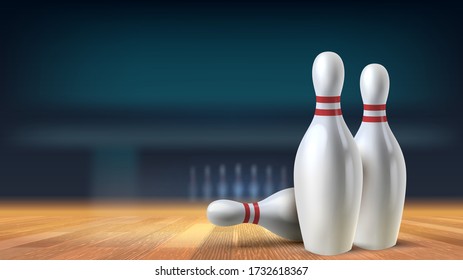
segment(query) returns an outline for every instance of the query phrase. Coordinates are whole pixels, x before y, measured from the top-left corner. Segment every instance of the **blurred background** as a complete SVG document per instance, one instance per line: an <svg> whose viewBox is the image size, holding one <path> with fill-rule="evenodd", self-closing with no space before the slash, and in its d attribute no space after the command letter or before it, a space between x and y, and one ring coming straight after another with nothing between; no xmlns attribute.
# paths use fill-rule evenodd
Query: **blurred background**
<svg viewBox="0 0 463 280"><path fill-rule="evenodd" d="M133 1L45 1L40 3L17 1L0 4L0 199L21 198L34 199L167 198L197 200L208 200L218 197L259 198L292 184L293 163L298 145L311 121L315 106L315 96L311 79L312 62L318 53L328 50L335 51L342 57L345 65L345 79L342 97L342 111L353 135L361 124L362 104L359 89L359 77L364 66L370 63L381 63L388 69L391 81L387 112L389 123L404 152L408 174L407 197L462 197L463 117L462 25L462 7L441 1L430 6L384 1L350 3L346 1L326 1L322 3L303 1L169 1L165 3Z"/></svg>

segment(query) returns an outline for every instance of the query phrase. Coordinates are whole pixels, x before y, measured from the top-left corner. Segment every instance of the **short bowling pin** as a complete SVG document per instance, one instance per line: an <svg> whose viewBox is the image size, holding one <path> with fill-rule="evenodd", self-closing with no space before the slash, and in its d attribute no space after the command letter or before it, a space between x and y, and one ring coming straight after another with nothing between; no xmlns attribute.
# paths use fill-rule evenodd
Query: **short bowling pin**
<svg viewBox="0 0 463 280"><path fill-rule="evenodd" d="M250 223L259 225L280 236L290 240L298 241L302 241L296 208L294 194L294 188L288 188L275 193L260 202L244 203L228 200L217 200L209 204L207 211L207 216L210 222L218 226L231 226L243 223Z"/></svg>

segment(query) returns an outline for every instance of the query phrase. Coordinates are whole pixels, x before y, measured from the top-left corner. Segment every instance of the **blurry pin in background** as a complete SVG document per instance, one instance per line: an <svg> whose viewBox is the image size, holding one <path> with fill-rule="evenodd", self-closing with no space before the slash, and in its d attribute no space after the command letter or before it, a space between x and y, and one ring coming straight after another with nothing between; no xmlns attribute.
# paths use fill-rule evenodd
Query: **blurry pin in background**
<svg viewBox="0 0 463 280"><path fill-rule="evenodd" d="M243 195L244 187L242 180L241 169L241 164L239 163L237 163L235 167L235 180L232 187L233 187L233 194L236 200L238 200L242 199Z"/></svg>
<svg viewBox="0 0 463 280"><path fill-rule="evenodd" d="M286 166L282 166L280 170L280 181L281 179L280 185L280 189L284 189L288 185L287 172Z"/></svg>
<svg viewBox="0 0 463 280"><path fill-rule="evenodd" d="M196 201L198 193L197 192L197 185L196 168L193 166L191 166L190 168L190 172L189 189L189 200L192 201Z"/></svg>
<svg viewBox="0 0 463 280"><path fill-rule="evenodd" d="M226 173L226 168L224 164L221 164L219 168L219 180L217 188L218 197L220 198L224 198L227 196L227 192Z"/></svg>
<svg viewBox="0 0 463 280"><path fill-rule="evenodd" d="M257 176L257 167L254 163L251 167L251 177L249 187L250 198L254 200L258 198L259 194L259 188Z"/></svg>
<svg viewBox="0 0 463 280"><path fill-rule="evenodd" d="M203 193L203 199L206 200L210 200L212 196L212 186L211 181L210 166L208 165L206 165L204 170L204 174Z"/></svg>
<svg viewBox="0 0 463 280"><path fill-rule="evenodd" d="M274 191L273 188L273 171L271 166L269 164L266 168L266 173L264 189L264 197L266 197L270 196L273 192Z"/></svg>

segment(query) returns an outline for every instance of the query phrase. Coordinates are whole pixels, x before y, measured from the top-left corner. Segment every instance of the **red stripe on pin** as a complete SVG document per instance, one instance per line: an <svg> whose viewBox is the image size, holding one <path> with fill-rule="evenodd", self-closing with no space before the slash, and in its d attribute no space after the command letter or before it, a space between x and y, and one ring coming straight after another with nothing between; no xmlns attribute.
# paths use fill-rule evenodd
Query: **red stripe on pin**
<svg viewBox="0 0 463 280"><path fill-rule="evenodd" d="M322 116L333 116L342 115L342 113L341 109L315 109L315 115Z"/></svg>
<svg viewBox="0 0 463 280"><path fill-rule="evenodd" d="M259 206L257 202L255 202L253 203L254 209L254 217L253 224L258 224L260 217L260 210Z"/></svg>
<svg viewBox="0 0 463 280"><path fill-rule="evenodd" d="M386 110L386 104L364 104L364 110L378 111L379 110Z"/></svg>
<svg viewBox="0 0 463 280"><path fill-rule="evenodd" d="M250 208L248 204L249 203L243 203L243 205L245 209L245 216L243 222L244 223L248 223L250 218Z"/></svg>
<svg viewBox="0 0 463 280"><path fill-rule="evenodd" d="M335 103L340 102L340 96L316 96L316 102L321 103Z"/></svg>
<svg viewBox="0 0 463 280"><path fill-rule="evenodd" d="M363 116L363 117L362 121L365 122L387 122L387 117L385 116Z"/></svg>

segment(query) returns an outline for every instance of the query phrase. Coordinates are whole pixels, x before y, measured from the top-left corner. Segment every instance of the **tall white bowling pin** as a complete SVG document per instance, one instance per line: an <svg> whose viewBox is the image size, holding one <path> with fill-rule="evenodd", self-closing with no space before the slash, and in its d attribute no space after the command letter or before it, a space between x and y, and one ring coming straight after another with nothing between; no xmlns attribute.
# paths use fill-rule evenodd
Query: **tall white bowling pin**
<svg viewBox="0 0 463 280"><path fill-rule="evenodd" d="M406 187L406 165L401 149L388 124L385 111L389 88L389 78L387 70L380 64L370 64L361 72L360 85L361 93L364 105L364 114L362 123L355 137L356 142L361 154L363 165L363 189L359 219L354 244L362 248L375 250L389 248L396 244L402 216Z"/></svg>
<svg viewBox="0 0 463 280"><path fill-rule="evenodd" d="M315 115L299 146L295 160L294 173L295 195L297 208L305 249L316 254L327 255L334 255L349 251L352 247L359 213L362 189L362 166L360 154L353 138L342 116L340 105L340 96L344 79L344 68L342 60L335 52L325 52L318 55L313 63L312 74L313 82L316 94L316 104Z"/></svg>
<svg viewBox="0 0 463 280"><path fill-rule="evenodd" d="M219 226L230 226L245 223L250 223L257 224L280 236L291 240L302 241L296 208L294 194L294 188L287 188L276 193L259 202L248 203L244 203L228 200L217 200L208 205L207 212L207 216L210 222Z"/></svg>

